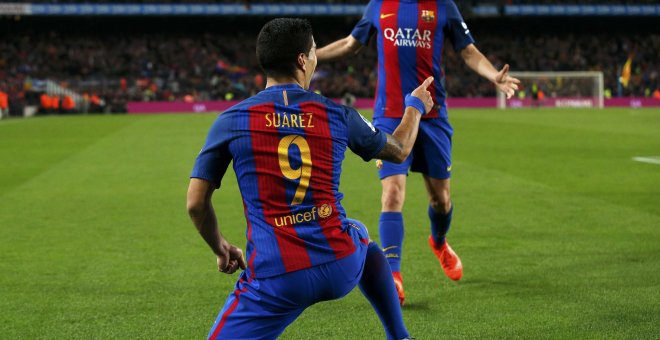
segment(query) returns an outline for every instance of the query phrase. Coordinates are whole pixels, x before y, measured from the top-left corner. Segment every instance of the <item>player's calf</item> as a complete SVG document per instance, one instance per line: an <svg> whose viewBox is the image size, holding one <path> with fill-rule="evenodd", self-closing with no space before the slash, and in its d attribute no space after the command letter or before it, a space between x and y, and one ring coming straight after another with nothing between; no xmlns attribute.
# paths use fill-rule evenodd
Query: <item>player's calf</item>
<svg viewBox="0 0 660 340"><path fill-rule="evenodd" d="M387 339L404 339L410 336L403 322L402 314L395 286L389 266L382 251L375 242L370 242L368 249L363 274L359 284L361 291L370 302L377 313L382 323L387 334Z"/></svg>

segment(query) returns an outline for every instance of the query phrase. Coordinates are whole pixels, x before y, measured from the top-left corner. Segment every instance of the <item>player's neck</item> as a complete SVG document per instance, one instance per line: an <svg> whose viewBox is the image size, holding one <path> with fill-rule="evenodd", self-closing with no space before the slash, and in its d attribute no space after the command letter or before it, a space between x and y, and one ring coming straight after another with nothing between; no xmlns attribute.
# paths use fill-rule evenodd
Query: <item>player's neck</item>
<svg viewBox="0 0 660 340"><path fill-rule="evenodd" d="M295 77L267 77L266 88L268 88L272 86L290 84L295 84L301 86L304 90L304 82L302 79L298 79Z"/></svg>

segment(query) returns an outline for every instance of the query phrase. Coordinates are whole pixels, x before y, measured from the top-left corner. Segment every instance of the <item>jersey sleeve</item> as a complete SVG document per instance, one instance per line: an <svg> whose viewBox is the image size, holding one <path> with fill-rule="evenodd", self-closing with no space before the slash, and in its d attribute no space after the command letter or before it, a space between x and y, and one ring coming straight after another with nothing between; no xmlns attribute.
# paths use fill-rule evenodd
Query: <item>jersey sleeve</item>
<svg viewBox="0 0 660 340"><path fill-rule="evenodd" d="M376 1L371 0L366 7L362 18L356 25L351 33L351 35L363 45L368 45L369 40L376 30L376 25L375 21L379 14L377 11Z"/></svg>
<svg viewBox="0 0 660 340"><path fill-rule="evenodd" d="M455 51L459 51L471 44L475 42L466 23L464 21L456 5L452 0L447 1L446 10L447 19L445 29L445 34L450 40Z"/></svg>
<svg viewBox="0 0 660 340"><path fill-rule="evenodd" d="M347 114L348 136L348 147L355 153L360 156L363 160L368 161L373 158L384 148L387 138L386 134L376 128L365 118L355 110L351 108L346 108Z"/></svg>
<svg viewBox="0 0 660 340"><path fill-rule="evenodd" d="M206 180L215 184L216 188L219 188L222 179L232 159L228 146L231 139L231 126L229 116L225 113L219 116L214 123L209 132L205 144L197 157L190 177L202 179Z"/></svg>

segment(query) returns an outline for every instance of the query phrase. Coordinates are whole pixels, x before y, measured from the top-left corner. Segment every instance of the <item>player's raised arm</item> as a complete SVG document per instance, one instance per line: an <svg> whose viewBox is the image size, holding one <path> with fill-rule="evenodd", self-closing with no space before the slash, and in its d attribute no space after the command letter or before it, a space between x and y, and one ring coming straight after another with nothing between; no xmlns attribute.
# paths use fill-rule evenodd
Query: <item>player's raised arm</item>
<svg viewBox="0 0 660 340"><path fill-rule="evenodd" d="M342 58L353 54L357 54L360 50L362 48L362 44L356 39L352 35L348 35L348 36L342 39L336 41L321 48L316 50L316 54L319 61L328 61Z"/></svg>
<svg viewBox="0 0 660 340"><path fill-rule="evenodd" d="M405 102L406 106L401 122L395 131L390 135L376 128L365 118L352 108L347 108L348 128L349 132L348 147L366 161L376 158L396 163L401 163L407 158L411 151L417 136L421 115L429 112L432 108L434 103L430 93L427 89L433 81L433 77L429 77L416 89L410 94L406 96Z"/></svg>
<svg viewBox="0 0 660 340"><path fill-rule="evenodd" d="M422 115L429 112L433 107L434 102L430 93L427 89L433 82L434 77L428 77L422 84L406 97L405 102L406 108L400 124L391 135L387 135L387 141L384 148L376 155L376 158L396 163L402 163L409 155L416 140L420 121Z"/></svg>
<svg viewBox="0 0 660 340"><path fill-rule="evenodd" d="M348 36L316 50L317 57L320 62L343 58L358 53L362 47L367 45L371 36L375 34L376 30L375 22L378 20L379 12L379 6L378 1L371 0L366 6L362 17Z"/></svg>
<svg viewBox="0 0 660 340"><path fill-rule="evenodd" d="M495 84L498 90L506 94L507 98L510 99L518 88L519 80L508 75L509 65L505 65L500 71L497 71L490 61L480 52L474 44L470 44L461 51L461 56L464 61L470 68L483 77L489 80Z"/></svg>

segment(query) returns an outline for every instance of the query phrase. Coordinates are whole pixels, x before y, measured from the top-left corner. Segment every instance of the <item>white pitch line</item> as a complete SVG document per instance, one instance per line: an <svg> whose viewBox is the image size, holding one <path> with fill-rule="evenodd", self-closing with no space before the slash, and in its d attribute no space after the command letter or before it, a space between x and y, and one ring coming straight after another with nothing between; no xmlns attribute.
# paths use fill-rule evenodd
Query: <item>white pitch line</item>
<svg viewBox="0 0 660 340"><path fill-rule="evenodd" d="M633 157L632 159L635 161L653 164L660 165L660 156L651 156L649 157Z"/></svg>

